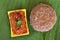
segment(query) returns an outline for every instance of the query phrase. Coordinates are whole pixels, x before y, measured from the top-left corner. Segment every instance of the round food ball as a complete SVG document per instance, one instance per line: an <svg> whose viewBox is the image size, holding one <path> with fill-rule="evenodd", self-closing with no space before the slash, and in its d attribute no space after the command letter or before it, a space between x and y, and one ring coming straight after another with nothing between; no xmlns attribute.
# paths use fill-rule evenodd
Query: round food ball
<svg viewBox="0 0 60 40"><path fill-rule="evenodd" d="M33 8L30 15L30 24L33 26L34 30L44 32L51 30L55 24L57 20L57 18L55 10L50 6L46 4L40 3L40 4Z"/></svg>

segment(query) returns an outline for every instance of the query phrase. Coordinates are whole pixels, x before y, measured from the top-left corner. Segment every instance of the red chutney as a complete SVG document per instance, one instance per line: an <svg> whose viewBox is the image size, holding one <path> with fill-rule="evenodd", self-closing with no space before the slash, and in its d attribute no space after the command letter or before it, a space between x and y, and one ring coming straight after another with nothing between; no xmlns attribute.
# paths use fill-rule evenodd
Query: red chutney
<svg viewBox="0 0 60 40"><path fill-rule="evenodd" d="M16 12L11 12L10 15L10 22L12 29L12 30L14 34L22 34L27 33L26 21L25 18L24 11L17 11L19 12L14 11ZM19 20L22 19L22 23L19 28L18 26L17 28L16 21Z"/></svg>

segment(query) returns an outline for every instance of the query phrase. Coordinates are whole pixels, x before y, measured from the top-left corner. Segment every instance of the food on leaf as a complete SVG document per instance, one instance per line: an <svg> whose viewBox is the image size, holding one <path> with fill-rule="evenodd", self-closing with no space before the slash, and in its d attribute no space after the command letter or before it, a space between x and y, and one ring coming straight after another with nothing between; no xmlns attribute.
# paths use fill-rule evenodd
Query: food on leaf
<svg viewBox="0 0 60 40"><path fill-rule="evenodd" d="M54 26L57 20L56 12L55 11L51 6L46 4L40 3L40 4L33 8L30 15L30 22L34 29L34 30L42 32L45 32L51 30Z"/></svg>
<svg viewBox="0 0 60 40"><path fill-rule="evenodd" d="M26 9L20 9L22 10L18 10L8 11L8 13L10 24L11 33L11 37L21 36L25 35L29 35L29 31L27 22L26 13Z"/></svg>

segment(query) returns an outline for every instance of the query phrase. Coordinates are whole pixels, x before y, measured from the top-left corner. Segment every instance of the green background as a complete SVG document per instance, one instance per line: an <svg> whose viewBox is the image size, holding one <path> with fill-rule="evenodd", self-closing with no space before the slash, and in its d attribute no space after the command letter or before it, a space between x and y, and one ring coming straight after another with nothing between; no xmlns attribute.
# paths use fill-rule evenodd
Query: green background
<svg viewBox="0 0 60 40"><path fill-rule="evenodd" d="M60 17L59 19L60 15L60 0L0 0L0 40L60 40ZM48 32L43 32L45 33L35 31L30 24L29 19L30 13L32 8L36 6L36 5L40 3L44 3L47 4L51 6L55 9L57 16L57 21L53 29ZM27 9L27 15L28 25L30 33L28 36L22 36L11 38L10 35L10 27L8 17L7 13L8 14L7 12L10 10L20 9L24 9L22 8Z"/></svg>

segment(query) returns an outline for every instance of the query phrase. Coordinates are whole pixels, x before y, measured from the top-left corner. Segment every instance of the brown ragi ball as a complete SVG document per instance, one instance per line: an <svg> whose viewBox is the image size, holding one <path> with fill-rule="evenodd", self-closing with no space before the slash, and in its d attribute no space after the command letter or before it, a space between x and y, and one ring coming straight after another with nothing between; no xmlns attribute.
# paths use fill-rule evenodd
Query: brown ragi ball
<svg viewBox="0 0 60 40"><path fill-rule="evenodd" d="M30 15L30 24L33 26L34 30L44 32L51 30L55 24L57 20L56 12L55 11L51 6L46 4L40 3L40 4L33 8Z"/></svg>

